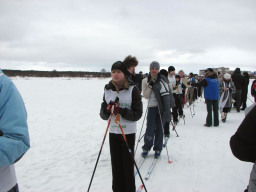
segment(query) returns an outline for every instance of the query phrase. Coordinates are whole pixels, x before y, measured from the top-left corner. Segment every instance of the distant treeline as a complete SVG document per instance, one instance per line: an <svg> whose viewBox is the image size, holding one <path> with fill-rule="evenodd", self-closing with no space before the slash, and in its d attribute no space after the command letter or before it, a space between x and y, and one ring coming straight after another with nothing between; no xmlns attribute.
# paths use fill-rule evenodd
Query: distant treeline
<svg viewBox="0 0 256 192"><path fill-rule="evenodd" d="M5 75L12 77L16 76L27 77L81 77L92 78L97 77L95 78L104 77L102 78L110 77L111 75L110 73L104 72L106 73L100 72L93 72L69 71L55 71L57 70L51 71L36 71L32 70L28 71L16 70L2 70Z"/></svg>

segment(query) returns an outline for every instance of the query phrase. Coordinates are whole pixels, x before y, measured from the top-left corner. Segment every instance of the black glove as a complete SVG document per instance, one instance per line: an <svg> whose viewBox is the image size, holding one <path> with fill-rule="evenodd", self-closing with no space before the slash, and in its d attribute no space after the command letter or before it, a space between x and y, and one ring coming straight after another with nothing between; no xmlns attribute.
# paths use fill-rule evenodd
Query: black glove
<svg viewBox="0 0 256 192"><path fill-rule="evenodd" d="M0 136L3 136L3 133L0 129Z"/></svg>
<svg viewBox="0 0 256 192"><path fill-rule="evenodd" d="M148 87L151 88L152 88L155 83L155 81L151 80L150 81Z"/></svg>
<svg viewBox="0 0 256 192"><path fill-rule="evenodd" d="M191 85L191 82L187 82L188 85Z"/></svg>

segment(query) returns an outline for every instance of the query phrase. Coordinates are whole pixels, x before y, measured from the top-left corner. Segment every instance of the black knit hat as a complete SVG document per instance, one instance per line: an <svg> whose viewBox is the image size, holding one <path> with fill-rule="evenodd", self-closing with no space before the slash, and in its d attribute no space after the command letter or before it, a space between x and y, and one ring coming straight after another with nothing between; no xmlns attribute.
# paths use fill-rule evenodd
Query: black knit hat
<svg viewBox="0 0 256 192"><path fill-rule="evenodd" d="M119 61L117 61L112 65L111 70L111 71L115 69L122 71L126 76L128 72L126 66L123 62Z"/></svg>
<svg viewBox="0 0 256 192"><path fill-rule="evenodd" d="M168 73L167 70L163 69L162 68L159 72L160 74L166 76L164 77L168 77Z"/></svg>
<svg viewBox="0 0 256 192"><path fill-rule="evenodd" d="M169 66L168 70L169 74L171 71L175 71L175 68L173 66Z"/></svg>
<svg viewBox="0 0 256 192"><path fill-rule="evenodd" d="M180 79L180 75L175 75L175 79L176 78Z"/></svg>

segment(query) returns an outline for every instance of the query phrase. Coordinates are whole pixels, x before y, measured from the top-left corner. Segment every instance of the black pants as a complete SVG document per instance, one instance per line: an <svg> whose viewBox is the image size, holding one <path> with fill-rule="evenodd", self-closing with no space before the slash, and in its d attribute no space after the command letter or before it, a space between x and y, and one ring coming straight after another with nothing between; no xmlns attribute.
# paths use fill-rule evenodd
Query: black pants
<svg viewBox="0 0 256 192"><path fill-rule="evenodd" d="M19 192L18 184L16 184L13 188L8 191L9 192Z"/></svg>
<svg viewBox="0 0 256 192"><path fill-rule="evenodd" d="M236 110L239 111L240 111L241 103L241 96L242 90L236 90L234 96L233 94L233 98L235 101Z"/></svg>
<svg viewBox="0 0 256 192"><path fill-rule="evenodd" d="M175 101L175 107L173 109L173 119L174 123L176 121L177 123L178 119L178 115L183 116L182 100L182 94L173 94Z"/></svg>
<svg viewBox="0 0 256 192"><path fill-rule="evenodd" d="M134 163L130 154L131 153L129 153L122 135L120 134L116 134L110 133L109 135L110 151L111 156L112 172L112 188L114 192L135 192L136 190L135 184L134 169ZM128 134L130 135L126 135L127 142L133 156L134 156L135 134Z"/></svg>
<svg viewBox="0 0 256 192"><path fill-rule="evenodd" d="M219 124L219 120L218 105L218 100L210 100L206 99L207 110L207 114L206 123L209 127L210 126L212 125L212 113L213 111L214 126L218 126Z"/></svg>

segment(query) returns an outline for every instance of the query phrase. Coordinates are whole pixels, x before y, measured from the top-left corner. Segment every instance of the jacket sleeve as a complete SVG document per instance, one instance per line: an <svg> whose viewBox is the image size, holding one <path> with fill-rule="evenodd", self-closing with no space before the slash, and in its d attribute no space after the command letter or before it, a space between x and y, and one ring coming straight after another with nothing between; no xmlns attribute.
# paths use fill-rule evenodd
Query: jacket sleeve
<svg viewBox="0 0 256 192"><path fill-rule="evenodd" d="M238 128L237 132L231 137L230 142L231 151L235 157L242 161L250 162L254 163L256 160L256 117L255 119L256 113L256 106L253 107L253 108L245 118Z"/></svg>
<svg viewBox="0 0 256 192"><path fill-rule="evenodd" d="M143 111L141 96L139 92L139 90L137 86L134 86L132 92L132 99L131 110L127 108L120 108L120 113L123 118L127 120L133 121L137 121L141 118Z"/></svg>
<svg viewBox="0 0 256 192"><path fill-rule="evenodd" d="M22 98L14 84L10 81L8 77L2 76L0 79L0 128L2 135L0 138L0 167L7 166L12 164L19 160L25 153L29 148L30 146L29 136L27 122L27 114Z"/></svg>
<svg viewBox="0 0 256 192"><path fill-rule="evenodd" d="M152 89L148 87L147 82L147 78L145 78L144 80L143 78L142 85L142 93L145 99L149 99Z"/></svg>
<svg viewBox="0 0 256 192"><path fill-rule="evenodd" d="M203 87L201 86L206 87L208 85L207 81L204 79L198 83L191 83L192 86L199 87Z"/></svg>
<svg viewBox="0 0 256 192"><path fill-rule="evenodd" d="M108 119L110 115L110 111L107 110L107 104L105 100L105 95L104 93L103 100L103 101L101 105L100 113L100 117L104 120L108 120Z"/></svg>

